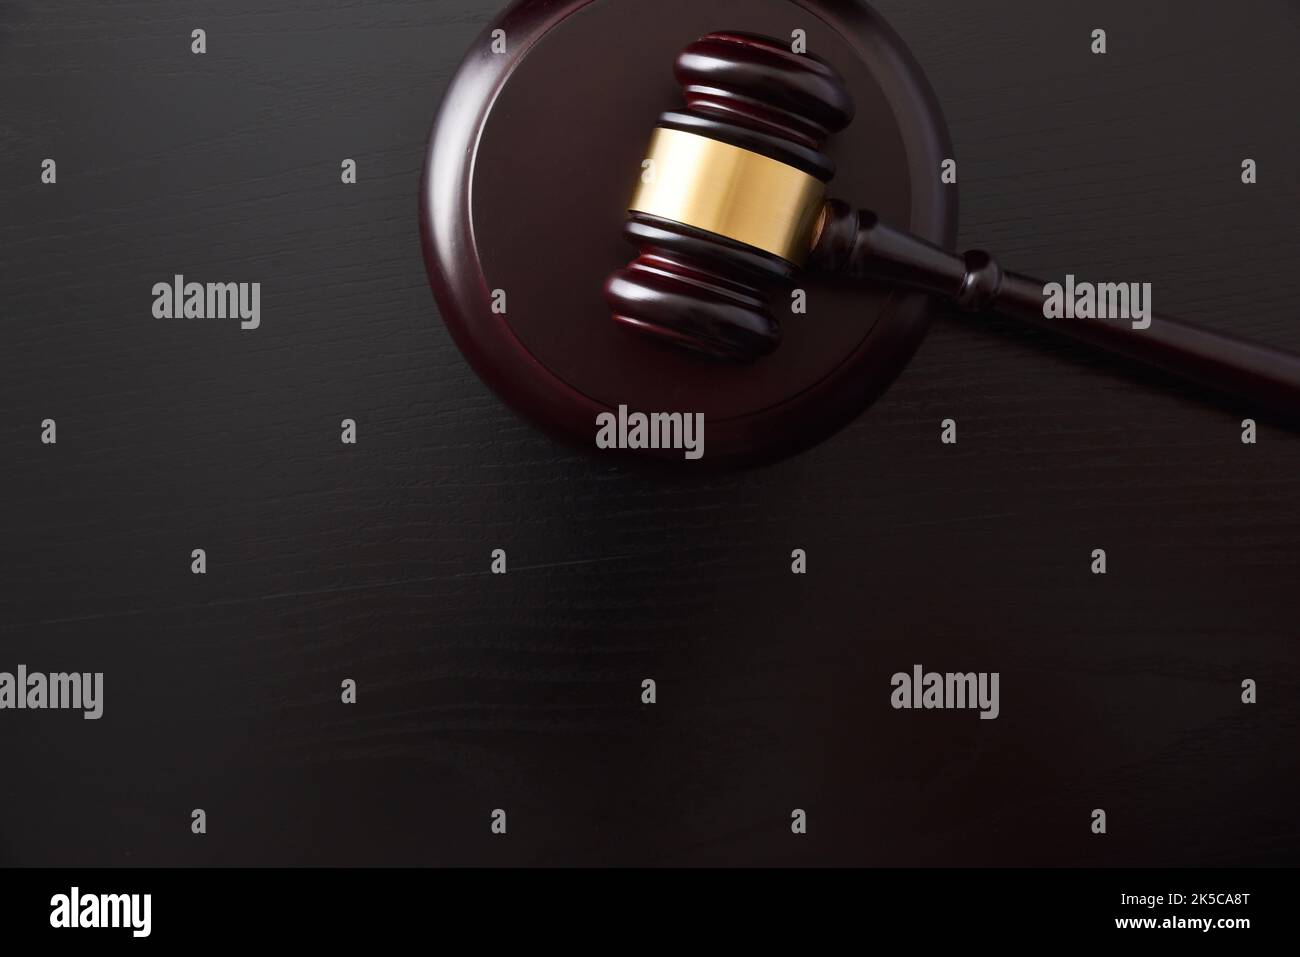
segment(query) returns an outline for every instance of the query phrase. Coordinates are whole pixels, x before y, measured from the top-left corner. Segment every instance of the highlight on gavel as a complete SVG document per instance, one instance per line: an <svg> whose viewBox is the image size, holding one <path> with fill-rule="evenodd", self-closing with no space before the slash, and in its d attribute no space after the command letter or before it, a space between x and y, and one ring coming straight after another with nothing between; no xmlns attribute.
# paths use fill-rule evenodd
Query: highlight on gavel
<svg viewBox="0 0 1300 957"><path fill-rule="evenodd" d="M609 278L604 291L615 321L646 335L725 360L754 361L778 347L782 335L769 301L795 285L801 268L897 285L939 296L968 312L989 311L1056 331L1291 416L1300 417L1300 357L1156 314L1145 328L1092 318L1046 318L1044 282L1002 269L990 254L977 250L958 256L825 195L835 167L822 150L823 141L852 122L854 106L844 81L831 66L809 54L796 54L776 41L743 33L712 33L688 45L676 59L675 75L685 94L685 110L664 112L653 135L642 177L630 203L624 236L640 250L635 260Z"/></svg>

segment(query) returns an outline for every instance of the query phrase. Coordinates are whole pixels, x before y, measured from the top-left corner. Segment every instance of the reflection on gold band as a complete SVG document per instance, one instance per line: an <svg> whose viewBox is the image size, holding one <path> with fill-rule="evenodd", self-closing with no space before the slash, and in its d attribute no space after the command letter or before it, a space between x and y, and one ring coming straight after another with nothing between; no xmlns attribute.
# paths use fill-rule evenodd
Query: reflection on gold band
<svg viewBox="0 0 1300 957"><path fill-rule="evenodd" d="M824 205L825 186L819 179L777 160L696 134L661 127L656 129L647 157L649 161L629 209L701 229L763 250L800 266L811 248L813 230Z"/></svg>

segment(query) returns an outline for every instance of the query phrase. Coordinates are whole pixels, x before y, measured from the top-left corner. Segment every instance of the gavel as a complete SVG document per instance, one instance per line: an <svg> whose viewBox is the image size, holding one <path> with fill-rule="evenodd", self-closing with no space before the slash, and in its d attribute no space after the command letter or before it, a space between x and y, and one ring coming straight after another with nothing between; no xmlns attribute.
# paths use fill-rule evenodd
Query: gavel
<svg viewBox="0 0 1300 957"><path fill-rule="evenodd" d="M825 194L836 167L822 149L827 138L851 123L855 108L843 78L828 64L811 54L795 53L777 41L748 33L711 33L688 45L677 58L674 72L684 94L685 109L661 114L629 209L623 236L639 249L636 259L607 279L604 295L616 322L639 333L719 359L751 363L779 347L781 331L772 307L774 297L795 287L802 268L926 291L972 313L989 311L1058 332L1300 419L1300 356L1155 314L1144 328L1098 318L1045 317L1045 282L1002 269L993 255L977 249L958 256Z"/></svg>

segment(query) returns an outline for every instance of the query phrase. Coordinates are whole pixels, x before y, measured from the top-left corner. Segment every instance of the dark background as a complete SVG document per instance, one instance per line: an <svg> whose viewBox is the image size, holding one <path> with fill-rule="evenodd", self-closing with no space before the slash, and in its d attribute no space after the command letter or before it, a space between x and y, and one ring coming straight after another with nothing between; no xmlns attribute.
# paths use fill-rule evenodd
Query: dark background
<svg viewBox="0 0 1300 957"><path fill-rule="evenodd" d="M436 316L419 249L415 199L424 144L441 89L498 4L481 0L0 2L0 669L105 671L105 718L91 723L70 712L0 712L0 864L1283 864L1300 860L1300 635L1300 437L1264 424L1256 447L1239 442L1241 409L1043 335L984 320L943 317L892 390L849 428L811 452L767 469L721 475L643 473L562 449L516 418L471 373ZM961 246L985 246L1028 273L1154 282L1157 310L1299 350L1298 4L1281 0L1206 2L885 1L875 4L912 47L945 109L961 167ZM173 275L263 282L263 328L152 319L150 286ZM891 710L889 676L912 666L1001 672L1002 716ZM959 420L959 446L939 444L941 418ZM1109 55L1087 52L1092 27L1108 29ZM1091 548L1108 549L1110 574L1089 574ZM339 444L341 418L358 420L359 446ZM494 547L508 549L509 575L487 573ZM789 574L793 547L808 549L809 575ZM58 160L58 186L38 183L42 158ZM509 811L508 837L488 833L495 807ZM338 183L342 158L358 160L359 184ZM1241 678L1259 681L1259 704L1240 704ZM1244 157L1260 162L1259 185L1239 183ZM658 680L659 704L640 705L642 678ZM809 811L808 835L789 833L793 807ZM189 574L194 547L208 550L208 575ZM1094 807L1108 810L1109 834L1089 833ZM58 420L58 445L38 441L44 417ZM190 54L192 28L208 30L208 54ZM345 677L359 682L358 705L338 702ZM208 811L209 834L189 833L194 807Z"/></svg>

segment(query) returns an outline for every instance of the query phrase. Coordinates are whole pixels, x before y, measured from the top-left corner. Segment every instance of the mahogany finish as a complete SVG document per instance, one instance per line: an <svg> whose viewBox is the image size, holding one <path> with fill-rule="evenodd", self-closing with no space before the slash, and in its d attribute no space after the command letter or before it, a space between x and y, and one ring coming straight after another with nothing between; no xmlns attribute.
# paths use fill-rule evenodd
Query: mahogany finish
<svg viewBox="0 0 1300 957"><path fill-rule="evenodd" d="M633 211L623 233L641 252L635 260L608 279L605 292L615 321L641 333L708 355L737 360L751 359L772 352L780 342L781 331L768 302L792 284L793 266L778 257L687 226ZM687 45L676 59L674 72L683 92L687 109L662 113L657 125L708 137L776 159L826 181L835 173L834 163L820 150L825 139L847 125L854 115L853 101L837 71L813 55L798 55L774 41L753 35L730 32L709 34Z"/></svg>
<svg viewBox="0 0 1300 957"><path fill-rule="evenodd" d="M631 212L623 234L642 251L634 261L608 278L604 292L615 322L668 343L721 359L746 359L770 353L780 341L780 328L767 305L775 289L792 284L794 268L776 256L704 231L639 212Z"/></svg>
<svg viewBox="0 0 1300 957"><path fill-rule="evenodd" d="M893 381L923 339L933 308L930 296L828 276L803 278L811 315L785 319L779 347L759 363L720 362L634 334L612 321L602 291L607 277L628 261L628 247L620 238L651 130L665 110L754 146L761 142L836 174L837 187L870 203L892 222L945 247L955 241L957 192L931 174L952 151L938 104L909 52L885 22L859 0L521 0L485 28L449 84L430 141L419 203L426 261L442 319L478 375L531 422L587 452L641 462L658 457L692 470L772 461L816 444L854 419ZM745 98L768 102L764 90L729 81L737 96L712 98L688 75L695 107L682 110L682 85L671 68L686 45L724 27L780 37L805 28L812 52L842 76L857 116L816 158L808 144L845 106L819 89L816 75L804 73L806 89L780 112L748 113ZM596 416L623 404L632 410L702 412L707 434L705 458L685 463L679 450L596 451ZM675 228L656 234L653 221L631 227L673 253L703 261L721 250L762 279L787 284L787 265ZM711 292L724 305L720 337L770 339L771 329L734 320L741 311L751 320L765 310L734 287L758 287L759 279L737 281L733 270ZM702 78L715 66L704 49L685 69ZM491 31L505 29L508 52L493 53ZM749 70L769 85L782 66ZM505 312L493 307L495 289L505 294ZM665 308L658 323L663 331L672 320Z"/></svg>
<svg viewBox="0 0 1300 957"><path fill-rule="evenodd" d="M827 181L835 174L835 165L822 151L823 142L832 134L844 129L854 117L854 103L839 73L815 54L794 54L789 47L768 38L737 32L720 32L707 35L687 45L676 59L674 72L686 102L686 110L662 113L658 125L706 136L761 153Z"/></svg>
<svg viewBox="0 0 1300 957"><path fill-rule="evenodd" d="M877 214L830 200L808 264L812 269L913 289L944 298L967 312L993 311L1162 368L1203 385L1253 400L1287 416L1300 417L1300 356L1245 341L1168 317L1152 316L1149 327L1138 329L1122 318L1045 318L1043 281L1003 270L993 256L979 249L957 257L933 243L887 225ZM637 260L611 277L605 291L617 323L684 347L730 359L750 361L771 353L780 341L780 330L767 303L795 279L790 265L746 247L675 224L632 213L624 234L641 249ZM760 152L826 179L835 171L819 150L827 136L843 128L853 116L852 99L836 70L816 58L792 54L776 40L728 33L709 35L687 46L678 58L676 73L687 100L687 113L664 113L659 125L687 129Z"/></svg>
<svg viewBox="0 0 1300 957"><path fill-rule="evenodd" d="M1300 418L1300 355L1250 342L1172 318L1153 315L1149 328L1135 329L1127 320L1044 316L1044 281L1003 270L993 256L980 249L958 256L882 222L873 212L852 210L845 202L829 201L823 229L809 263L811 267L864 279L898 284L939 296L968 312L993 311L1153 365L1219 391L1247 398L1285 416Z"/></svg>

